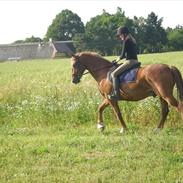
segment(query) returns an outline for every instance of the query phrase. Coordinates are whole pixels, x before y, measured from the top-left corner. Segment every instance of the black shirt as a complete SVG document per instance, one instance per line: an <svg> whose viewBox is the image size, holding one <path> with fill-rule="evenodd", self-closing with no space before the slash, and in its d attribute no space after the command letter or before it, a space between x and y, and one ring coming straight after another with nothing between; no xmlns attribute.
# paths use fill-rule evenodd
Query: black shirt
<svg viewBox="0 0 183 183"><path fill-rule="evenodd" d="M124 51L122 54L121 52L120 59L126 58L128 60L133 59L138 60L137 55L137 47L136 43L134 43L131 39L127 39L125 42L125 46Z"/></svg>

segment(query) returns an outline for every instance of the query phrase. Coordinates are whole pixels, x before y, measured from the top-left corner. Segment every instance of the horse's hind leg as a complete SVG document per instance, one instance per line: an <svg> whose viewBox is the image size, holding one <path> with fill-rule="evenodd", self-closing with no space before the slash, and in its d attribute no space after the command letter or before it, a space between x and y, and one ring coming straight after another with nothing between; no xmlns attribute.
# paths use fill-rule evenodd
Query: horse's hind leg
<svg viewBox="0 0 183 183"><path fill-rule="evenodd" d="M109 105L109 101L106 99L104 99L101 105L100 105L98 109L98 113L97 128L100 129L102 132L104 130L105 126L104 127L103 116L103 112L105 108Z"/></svg>
<svg viewBox="0 0 183 183"><path fill-rule="evenodd" d="M177 111L178 113L178 101L174 98L175 97L171 95L168 97L163 98L168 102L168 104L174 107L175 107L175 108Z"/></svg>
<svg viewBox="0 0 183 183"><path fill-rule="evenodd" d="M160 96L161 108L161 117L160 122L158 126L158 129L162 129L164 127L164 123L166 119L169 112L168 104L167 101L166 101L162 98Z"/></svg>

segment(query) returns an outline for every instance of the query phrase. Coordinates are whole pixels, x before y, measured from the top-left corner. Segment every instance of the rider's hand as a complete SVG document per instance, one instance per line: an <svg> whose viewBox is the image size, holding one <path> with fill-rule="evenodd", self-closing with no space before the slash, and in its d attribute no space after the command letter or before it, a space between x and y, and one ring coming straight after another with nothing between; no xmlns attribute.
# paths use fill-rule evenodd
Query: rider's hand
<svg viewBox="0 0 183 183"><path fill-rule="evenodd" d="M112 63L113 66L116 66L117 63L116 60L113 60Z"/></svg>
<svg viewBox="0 0 183 183"><path fill-rule="evenodd" d="M119 62L121 59L119 56L116 60L116 62Z"/></svg>

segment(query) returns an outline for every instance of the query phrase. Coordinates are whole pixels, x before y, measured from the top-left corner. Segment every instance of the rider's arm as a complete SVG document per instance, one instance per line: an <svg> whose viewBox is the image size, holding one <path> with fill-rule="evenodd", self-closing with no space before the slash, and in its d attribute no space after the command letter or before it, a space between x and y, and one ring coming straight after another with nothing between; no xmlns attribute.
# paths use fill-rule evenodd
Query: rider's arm
<svg viewBox="0 0 183 183"><path fill-rule="evenodd" d="M120 56L116 59L117 62L125 58L126 58L126 50L125 48L123 52L123 49L122 52Z"/></svg>
<svg viewBox="0 0 183 183"><path fill-rule="evenodd" d="M120 60L124 58L126 58L126 47L128 43L128 41L124 41L126 42L123 42L123 44L120 56L119 55Z"/></svg>
<svg viewBox="0 0 183 183"><path fill-rule="evenodd" d="M116 60L116 62L119 62L121 59L119 56Z"/></svg>
<svg viewBox="0 0 183 183"><path fill-rule="evenodd" d="M126 55L124 51L123 54L119 56L120 60L126 58Z"/></svg>

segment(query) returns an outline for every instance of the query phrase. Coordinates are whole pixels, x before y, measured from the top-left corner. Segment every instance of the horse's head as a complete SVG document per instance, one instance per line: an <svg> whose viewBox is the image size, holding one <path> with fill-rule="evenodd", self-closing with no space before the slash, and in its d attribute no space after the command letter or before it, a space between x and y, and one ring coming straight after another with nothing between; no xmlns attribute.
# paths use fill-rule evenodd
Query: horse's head
<svg viewBox="0 0 183 183"><path fill-rule="evenodd" d="M78 55L72 55L71 61L72 71L72 82L75 84L79 83L82 76L85 70L85 68L83 64L81 64L80 56Z"/></svg>

